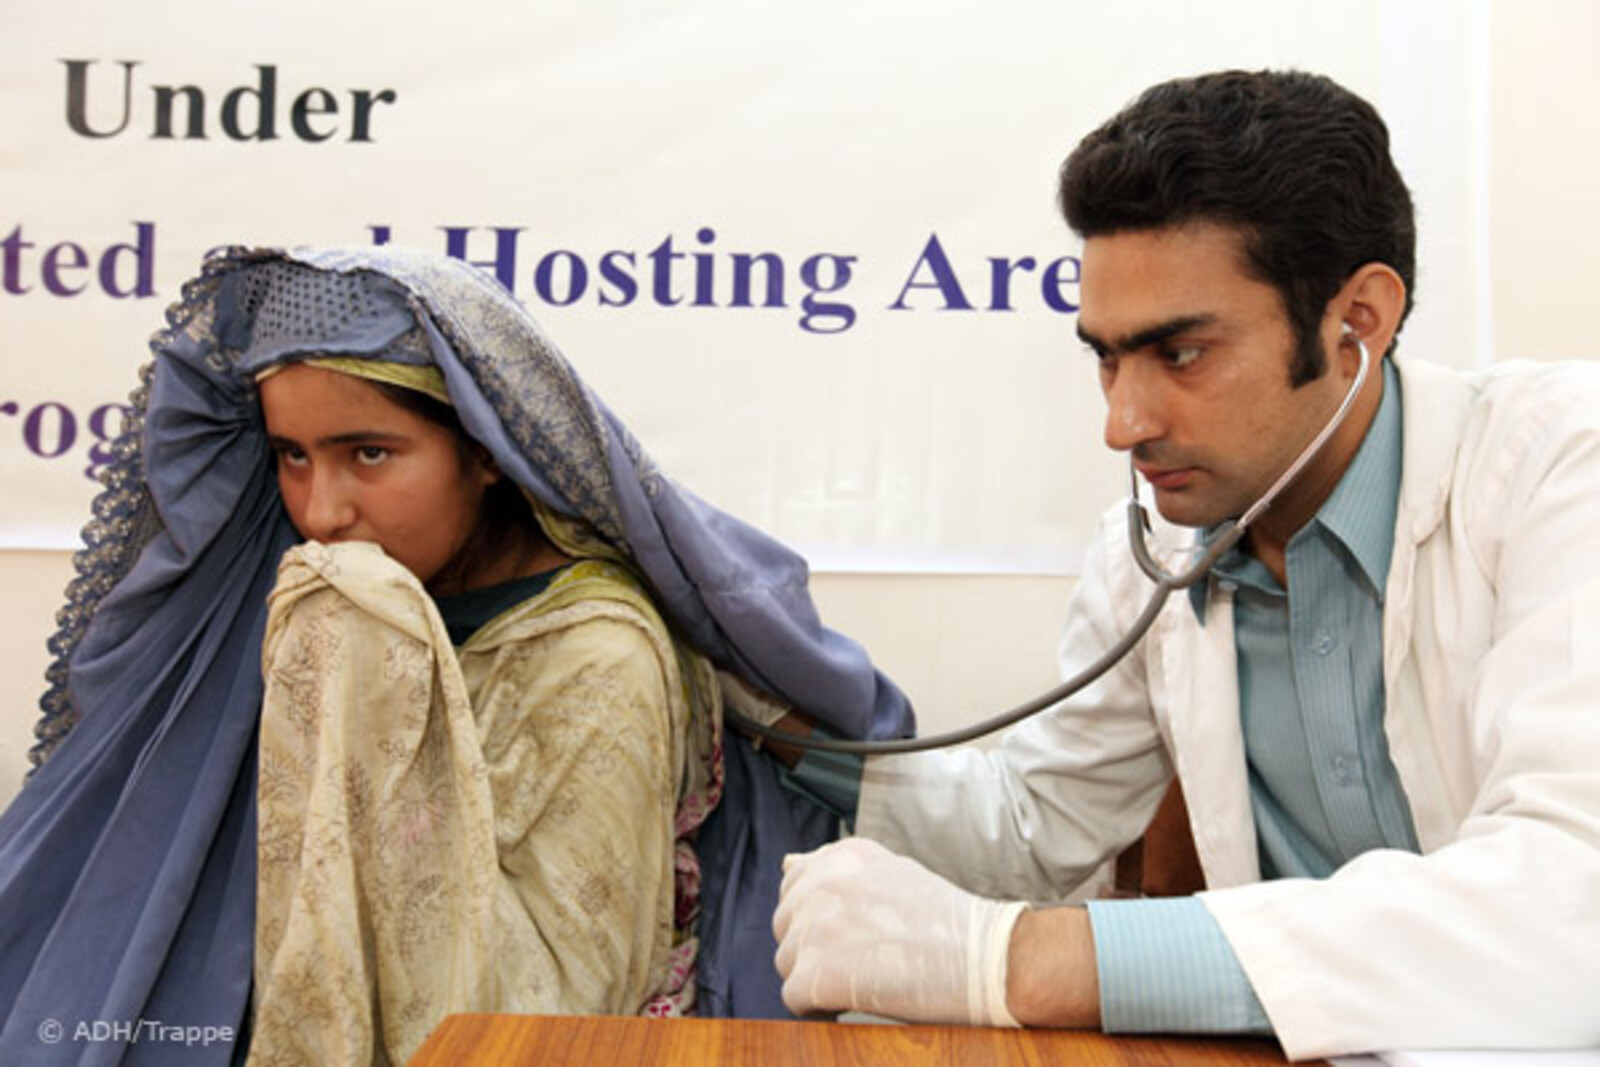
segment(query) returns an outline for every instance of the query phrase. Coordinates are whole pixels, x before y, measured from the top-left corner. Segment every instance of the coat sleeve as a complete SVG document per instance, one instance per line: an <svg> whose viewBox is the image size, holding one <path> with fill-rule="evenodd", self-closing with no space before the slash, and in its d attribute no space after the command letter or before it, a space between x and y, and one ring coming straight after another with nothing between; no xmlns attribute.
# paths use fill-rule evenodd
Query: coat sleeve
<svg viewBox="0 0 1600 1067"><path fill-rule="evenodd" d="M1145 828L1172 773L1149 703L1142 645L1090 687L1006 732L1000 745L986 750L977 746L868 759L855 828L979 895L1044 902L1061 899ZM1134 573L1124 546L1123 510L1118 507L1102 518L1072 600L1058 655L1064 679L1092 662L1124 634L1149 595L1151 585Z"/></svg>

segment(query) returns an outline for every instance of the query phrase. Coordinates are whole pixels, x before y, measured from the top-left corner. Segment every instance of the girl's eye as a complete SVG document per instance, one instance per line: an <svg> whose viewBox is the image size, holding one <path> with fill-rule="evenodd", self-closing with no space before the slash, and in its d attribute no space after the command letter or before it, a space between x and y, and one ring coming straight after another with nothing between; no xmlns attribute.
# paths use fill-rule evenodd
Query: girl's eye
<svg viewBox="0 0 1600 1067"><path fill-rule="evenodd" d="M375 466L382 463L389 456L389 450L379 446L368 445L357 448L357 456L358 462L365 466Z"/></svg>
<svg viewBox="0 0 1600 1067"><path fill-rule="evenodd" d="M296 448L288 447L280 447L277 451L279 461L286 466L295 467L303 467L308 461L304 452Z"/></svg>

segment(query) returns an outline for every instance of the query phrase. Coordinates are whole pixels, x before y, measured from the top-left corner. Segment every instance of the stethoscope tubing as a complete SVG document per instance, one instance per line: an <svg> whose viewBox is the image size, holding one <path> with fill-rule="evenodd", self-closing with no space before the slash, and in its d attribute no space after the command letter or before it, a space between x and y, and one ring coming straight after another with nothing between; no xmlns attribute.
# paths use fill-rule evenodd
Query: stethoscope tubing
<svg viewBox="0 0 1600 1067"><path fill-rule="evenodd" d="M1129 654L1151 627L1171 592L1196 584L1242 538L1248 527L1293 481L1344 422L1368 376L1371 361L1366 344L1357 336L1346 334L1358 346L1360 361L1357 374L1336 411L1265 493L1236 520L1227 521L1193 563L1176 576L1155 562L1145 538L1151 527L1148 513L1140 502L1137 472L1130 457L1133 484L1128 506L1130 549L1141 570L1156 586L1125 634L1101 656L1065 682L1011 709L964 728L928 736L896 739L864 740L798 735L757 723L731 708L725 708L724 718L742 730L768 740L808 749L863 755L909 753L967 743L1031 717L1088 687Z"/></svg>

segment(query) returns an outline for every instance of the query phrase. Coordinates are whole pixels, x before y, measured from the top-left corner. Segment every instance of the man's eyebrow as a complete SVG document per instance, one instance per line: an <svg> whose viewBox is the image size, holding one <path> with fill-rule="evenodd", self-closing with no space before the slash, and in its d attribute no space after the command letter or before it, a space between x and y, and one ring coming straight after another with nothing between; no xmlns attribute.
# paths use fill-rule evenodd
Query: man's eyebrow
<svg viewBox="0 0 1600 1067"><path fill-rule="evenodd" d="M1107 341L1084 329L1080 323L1076 329L1080 339L1100 354L1117 354L1136 351L1162 343L1198 327L1213 325L1217 320L1216 315L1208 313L1182 316L1144 328L1114 341Z"/></svg>

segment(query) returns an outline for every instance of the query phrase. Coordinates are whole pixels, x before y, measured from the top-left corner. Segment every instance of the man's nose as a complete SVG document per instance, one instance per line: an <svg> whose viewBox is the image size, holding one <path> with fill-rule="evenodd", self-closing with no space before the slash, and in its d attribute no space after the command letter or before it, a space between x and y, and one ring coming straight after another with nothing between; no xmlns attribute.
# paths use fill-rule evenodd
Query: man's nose
<svg viewBox="0 0 1600 1067"><path fill-rule="evenodd" d="M1104 436L1105 443L1113 450L1126 451L1166 435L1166 427L1159 367L1146 359L1120 357L1116 369L1105 379L1104 390L1108 405Z"/></svg>

